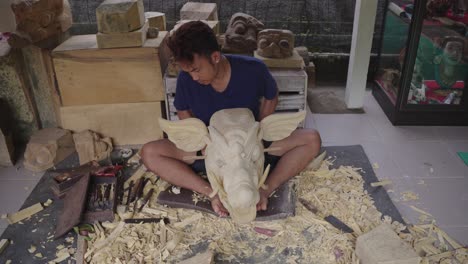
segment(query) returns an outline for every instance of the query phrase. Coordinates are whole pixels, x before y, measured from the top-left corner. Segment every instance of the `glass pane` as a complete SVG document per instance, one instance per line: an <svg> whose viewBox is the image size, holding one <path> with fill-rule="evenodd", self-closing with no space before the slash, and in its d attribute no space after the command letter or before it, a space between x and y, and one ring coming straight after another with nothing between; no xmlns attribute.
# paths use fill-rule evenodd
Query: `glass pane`
<svg viewBox="0 0 468 264"><path fill-rule="evenodd" d="M403 11L406 6L398 6L395 4L390 2L385 19L385 26L382 41L383 41L379 67L377 74L376 82L379 86L387 95L390 100L395 104L396 98L399 90L401 73L404 57L404 52L407 40L408 32L410 24L410 17L407 12Z"/></svg>
<svg viewBox="0 0 468 264"><path fill-rule="evenodd" d="M410 90L408 96L408 104L445 104L458 105L463 103L462 98L468 78L467 49L467 30L466 25L468 21L468 13L464 5L466 1L438 0L428 0L419 43L412 77Z"/></svg>

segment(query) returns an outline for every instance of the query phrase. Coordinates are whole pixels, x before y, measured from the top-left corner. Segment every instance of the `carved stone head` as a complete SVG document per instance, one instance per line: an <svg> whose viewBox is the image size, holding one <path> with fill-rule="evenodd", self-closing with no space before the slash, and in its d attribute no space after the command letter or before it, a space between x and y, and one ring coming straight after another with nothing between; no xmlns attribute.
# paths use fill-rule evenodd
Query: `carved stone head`
<svg viewBox="0 0 468 264"><path fill-rule="evenodd" d="M294 47L294 34L290 30L272 29L267 29L259 32L257 38L257 52L260 56L270 58L286 58L292 56Z"/></svg>
<svg viewBox="0 0 468 264"><path fill-rule="evenodd" d="M256 49L257 45L257 35L264 27L263 23L251 16L243 13L235 13L231 18L225 33L225 44L224 49L227 51L241 53L252 53Z"/></svg>

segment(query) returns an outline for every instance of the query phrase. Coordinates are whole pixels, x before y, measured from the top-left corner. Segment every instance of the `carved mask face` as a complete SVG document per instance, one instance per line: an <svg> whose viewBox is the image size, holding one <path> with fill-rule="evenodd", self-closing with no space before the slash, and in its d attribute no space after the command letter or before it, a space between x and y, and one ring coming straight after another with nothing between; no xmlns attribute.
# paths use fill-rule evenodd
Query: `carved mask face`
<svg viewBox="0 0 468 264"><path fill-rule="evenodd" d="M258 49L257 51L260 56L271 58L284 58L292 56L294 45L294 36L292 32L288 30L272 29L267 29L259 32L258 37Z"/></svg>
<svg viewBox="0 0 468 264"><path fill-rule="evenodd" d="M226 47L234 51L243 52L252 52L256 49L257 37L258 32L263 29L264 25L259 21L255 18L249 15L242 13L235 13L231 18L225 35L226 41Z"/></svg>

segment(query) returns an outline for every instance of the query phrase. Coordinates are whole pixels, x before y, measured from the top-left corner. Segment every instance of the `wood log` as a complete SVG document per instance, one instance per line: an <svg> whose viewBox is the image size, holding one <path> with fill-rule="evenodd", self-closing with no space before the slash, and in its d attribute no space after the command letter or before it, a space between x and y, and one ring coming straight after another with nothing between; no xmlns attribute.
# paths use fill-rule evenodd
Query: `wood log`
<svg viewBox="0 0 468 264"><path fill-rule="evenodd" d="M159 33L158 37L154 39L147 39L143 47L135 48L101 49L97 47L96 35L81 35L72 37L53 50L52 54L53 58L57 81L59 86L63 106L145 102L160 101L164 100L164 92L162 76L166 68L168 52L165 47L165 40L168 34L164 31Z"/></svg>
<svg viewBox="0 0 468 264"><path fill-rule="evenodd" d="M135 47L142 47L146 40L149 23L145 23L144 26L137 30L129 32L123 33L99 33L96 35L98 48L112 48Z"/></svg>
<svg viewBox="0 0 468 264"><path fill-rule="evenodd" d="M207 3L191 2L187 2L187 3L183 5L180 11L180 19L183 20L218 20L217 7L216 3Z"/></svg>
<svg viewBox="0 0 468 264"><path fill-rule="evenodd" d="M166 18L164 13L158 12L145 12L145 17L148 22L150 27L155 27L159 29L159 31L166 31Z"/></svg>
<svg viewBox="0 0 468 264"><path fill-rule="evenodd" d="M161 115L161 102L147 102L145 103L133 103L111 104L91 105L63 107L61 109L62 126L75 132L89 129L99 133L104 136L112 138L115 145L142 144L162 138L162 132L159 126L158 119Z"/></svg>
<svg viewBox="0 0 468 264"><path fill-rule="evenodd" d="M145 21L143 0L106 0L100 4L96 10L98 31L102 33L122 33L134 31L140 29L144 25Z"/></svg>

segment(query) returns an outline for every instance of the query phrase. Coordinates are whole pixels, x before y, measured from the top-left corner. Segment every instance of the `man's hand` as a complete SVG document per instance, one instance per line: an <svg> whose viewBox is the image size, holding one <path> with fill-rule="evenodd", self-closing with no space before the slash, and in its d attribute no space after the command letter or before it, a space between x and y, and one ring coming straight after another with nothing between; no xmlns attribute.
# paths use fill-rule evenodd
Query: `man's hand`
<svg viewBox="0 0 468 264"><path fill-rule="evenodd" d="M268 199L269 195L268 191L267 191L263 189L259 189L260 199L258 203L257 204L257 211L263 210L261 211L266 211L268 206Z"/></svg>

